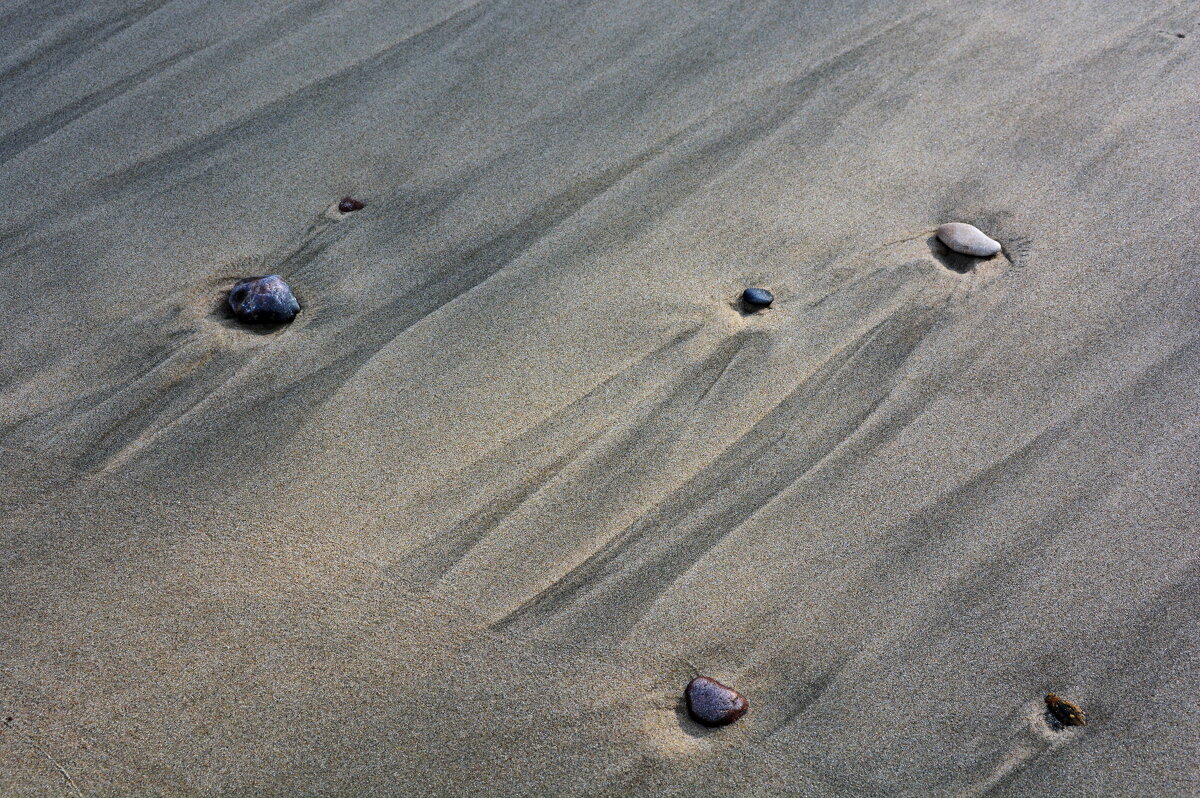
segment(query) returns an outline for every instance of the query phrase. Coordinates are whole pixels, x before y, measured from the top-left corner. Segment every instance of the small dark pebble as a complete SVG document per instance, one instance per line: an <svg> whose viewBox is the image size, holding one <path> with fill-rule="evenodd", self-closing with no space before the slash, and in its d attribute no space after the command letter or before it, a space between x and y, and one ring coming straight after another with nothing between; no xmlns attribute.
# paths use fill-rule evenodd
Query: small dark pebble
<svg viewBox="0 0 1200 798"><path fill-rule="evenodd" d="M1064 726L1083 726L1087 724L1083 711L1071 701L1062 698L1051 692L1045 696L1045 701L1048 711L1054 719Z"/></svg>
<svg viewBox="0 0 1200 798"><path fill-rule="evenodd" d="M228 301L233 314L242 321L255 324L285 323L294 319L300 309L300 305L286 282L278 274L246 278L237 282L230 292Z"/></svg>
<svg viewBox="0 0 1200 798"><path fill-rule="evenodd" d="M348 196L342 198L338 205L338 210L343 213L348 213L357 211L362 209L366 206L363 202Z"/></svg>
<svg viewBox="0 0 1200 798"><path fill-rule="evenodd" d="M748 706L746 698L736 691L709 677L698 676L689 683L685 692L685 696L690 716L700 724L711 727L723 726L733 723L746 713Z"/></svg>
<svg viewBox="0 0 1200 798"><path fill-rule="evenodd" d="M772 303L774 299L773 293L764 288L752 287L744 290L742 296L742 300L745 305L750 308L756 309L769 307Z"/></svg>

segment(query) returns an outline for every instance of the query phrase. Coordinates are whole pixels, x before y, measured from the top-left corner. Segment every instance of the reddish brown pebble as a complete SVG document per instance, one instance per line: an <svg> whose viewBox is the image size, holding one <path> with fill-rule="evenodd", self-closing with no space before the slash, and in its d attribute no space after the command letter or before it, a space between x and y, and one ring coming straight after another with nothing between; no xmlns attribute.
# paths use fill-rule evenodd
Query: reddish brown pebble
<svg viewBox="0 0 1200 798"><path fill-rule="evenodd" d="M366 206L363 202L346 195L338 204L338 210L343 213L348 213L357 211L362 209Z"/></svg>
<svg viewBox="0 0 1200 798"><path fill-rule="evenodd" d="M1085 726L1086 722L1083 711L1075 704L1069 700L1063 699L1053 693L1045 695L1045 702L1048 710L1052 717L1064 726Z"/></svg>
<svg viewBox="0 0 1200 798"><path fill-rule="evenodd" d="M706 726L715 727L731 724L744 715L749 707L745 697L738 692L709 677L698 676L689 683L685 692L685 696L690 716L699 723Z"/></svg>

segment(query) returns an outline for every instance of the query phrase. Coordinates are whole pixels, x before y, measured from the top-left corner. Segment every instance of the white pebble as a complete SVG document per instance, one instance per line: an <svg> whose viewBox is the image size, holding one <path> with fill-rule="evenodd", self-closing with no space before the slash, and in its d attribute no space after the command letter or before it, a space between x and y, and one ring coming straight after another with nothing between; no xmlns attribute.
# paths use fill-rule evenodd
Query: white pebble
<svg viewBox="0 0 1200 798"><path fill-rule="evenodd" d="M937 236L947 247L956 252L979 257L988 257L1000 251L1002 247L1000 243L994 240L972 225L963 223L953 222L941 225L937 229Z"/></svg>

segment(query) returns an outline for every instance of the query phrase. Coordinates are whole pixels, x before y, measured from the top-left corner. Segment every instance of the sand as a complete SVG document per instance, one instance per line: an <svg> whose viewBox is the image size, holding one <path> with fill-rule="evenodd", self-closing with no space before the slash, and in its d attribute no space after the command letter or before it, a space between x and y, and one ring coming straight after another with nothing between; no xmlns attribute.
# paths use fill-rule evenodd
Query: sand
<svg viewBox="0 0 1200 798"><path fill-rule="evenodd" d="M1198 795L1200 727L1200 421L1200 183L1196 179L1200 29L1194 4L915 2L172 2L10 3L0 9L0 311L0 721L0 793L16 795L786 795L845 796ZM305 308L290 327L249 331L222 312L223 295L240 276L281 273ZM744 693L751 711L734 725L708 731L686 718L682 688L703 673ZM1005 246L985 262L950 254L932 235L944 221L970 222ZM1080 704L1089 725L1058 732L1046 723L1042 696L1051 691ZM736 298L750 284L775 292L770 310L743 315ZM335 212L345 194L367 203L353 215Z"/></svg>

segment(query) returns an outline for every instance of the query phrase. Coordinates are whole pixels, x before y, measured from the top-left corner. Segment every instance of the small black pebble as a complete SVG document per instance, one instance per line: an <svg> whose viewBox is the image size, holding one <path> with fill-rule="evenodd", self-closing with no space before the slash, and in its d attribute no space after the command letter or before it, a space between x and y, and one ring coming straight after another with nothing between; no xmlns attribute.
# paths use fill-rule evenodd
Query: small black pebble
<svg viewBox="0 0 1200 798"><path fill-rule="evenodd" d="M300 310L300 306L287 283L278 274L246 278L237 282L230 292L228 302L233 314L242 321L254 324L269 323L282 323L292 321Z"/></svg>
<svg viewBox="0 0 1200 798"><path fill-rule="evenodd" d="M769 290L762 288L752 287L745 289L742 295L742 301L748 308L755 309L765 308L770 306L775 298Z"/></svg>
<svg viewBox="0 0 1200 798"><path fill-rule="evenodd" d="M714 679L699 675L689 683L685 692L685 698L690 716L700 724L711 727L723 726L733 723L745 714L748 708L748 703L744 696Z"/></svg>
<svg viewBox="0 0 1200 798"><path fill-rule="evenodd" d="M338 210L343 213L348 213L357 211L362 209L366 206L363 202L348 196L342 198L338 205Z"/></svg>

